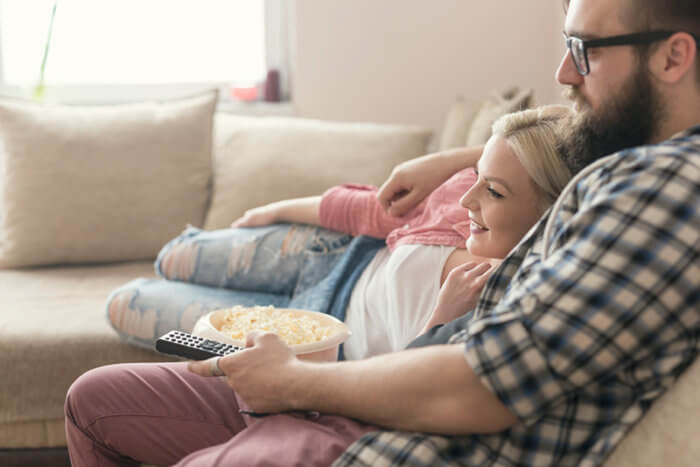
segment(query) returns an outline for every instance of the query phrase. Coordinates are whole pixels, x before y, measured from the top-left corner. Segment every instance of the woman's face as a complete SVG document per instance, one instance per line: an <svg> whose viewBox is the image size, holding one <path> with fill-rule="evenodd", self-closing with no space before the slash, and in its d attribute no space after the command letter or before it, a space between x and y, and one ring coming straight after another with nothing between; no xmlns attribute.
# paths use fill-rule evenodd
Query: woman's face
<svg viewBox="0 0 700 467"><path fill-rule="evenodd" d="M515 154L503 138L496 136L490 138L477 165L478 180L465 194L460 201L461 205L469 210L470 223L470 234L466 246L473 255L492 258L504 258L541 216L539 195L535 185Z"/></svg>

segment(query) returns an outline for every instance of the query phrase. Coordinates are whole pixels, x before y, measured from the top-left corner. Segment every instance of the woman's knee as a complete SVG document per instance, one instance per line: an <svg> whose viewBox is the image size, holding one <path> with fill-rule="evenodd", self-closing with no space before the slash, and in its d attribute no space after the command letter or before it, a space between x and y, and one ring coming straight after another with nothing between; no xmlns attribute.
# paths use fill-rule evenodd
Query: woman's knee
<svg viewBox="0 0 700 467"><path fill-rule="evenodd" d="M148 282L144 279L137 279L120 287L111 293L106 302L105 308L108 322L121 336L130 340L134 341L150 343L154 338L157 333L158 315L156 309L143 310L134 303L141 289Z"/></svg>
<svg viewBox="0 0 700 467"><path fill-rule="evenodd" d="M197 239L200 234L199 230L192 228L188 228L184 233L167 243L160 251L155 262L155 269L158 274L163 277L171 280L190 281L195 272L198 254L201 246Z"/></svg>
<svg viewBox="0 0 700 467"><path fill-rule="evenodd" d="M274 254L279 248L282 239L289 228L289 224L278 224L256 228L224 229L205 231L190 227L177 237L166 244L159 253L155 263L156 272L166 279L219 287L225 287L228 279L239 270L255 268L254 260L259 256L259 246L264 255Z"/></svg>

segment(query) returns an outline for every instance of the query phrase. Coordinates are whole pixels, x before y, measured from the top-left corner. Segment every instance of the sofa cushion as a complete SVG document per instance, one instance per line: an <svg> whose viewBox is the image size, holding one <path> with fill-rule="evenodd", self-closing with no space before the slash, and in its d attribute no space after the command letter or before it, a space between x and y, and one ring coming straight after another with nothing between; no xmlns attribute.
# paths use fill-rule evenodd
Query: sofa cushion
<svg viewBox="0 0 700 467"><path fill-rule="evenodd" d="M429 130L412 127L380 124L325 122L306 119L271 117L246 117L218 114L215 121L214 182L211 205L204 225L205 230L227 227L248 209L278 200L320 194L333 185L352 182L378 185L384 182L394 166L405 160L425 154L431 134Z"/></svg>
<svg viewBox="0 0 700 467"><path fill-rule="evenodd" d="M439 141L436 150L442 151L454 148L464 147L467 141L470 129L483 103L479 101L469 99L461 95L456 98L454 103L450 106L441 131Z"/></svg>
<svg viewBox="0 0 700 467"><path fill-rule="evenodd" d="M216 102L216 91L194 97L170 101L92 107L45 105L8 100L0 101L0 179L0 268L38 265L118 261L154 258L162 244L189 224L201 225L205 215L209 192L213 118Z"/></svg>
<svg viewBox="0 0 700 467"><path fill-rule="evenodd" d="M496 120L503 115L531 107L533 103L533 90L529 89L520 89L516 87L499 93L493 93L484 100L470 125L465 144L471 146L485 144L490 137L492 133L491 127Z"/></svg>
<svg viewBox="0 0 700 467"><path fill-rule="evenodd" d="M41 447L66 445L63 430L63 406L67 389L80 374L97 366L120 362L173 361L173 358L128 345L120 340L105 318L104 301L110 291L126 281L139 276L152 277L154 273L151 261L107 266L49 268L18 270L0 270L0 282L2 289L0 301L0 367L4 370L0 382L0 448Z"/></svg>
<svg viewBox="0 0 700 467"><path fill-rule="evenodd" d="M698 465L700 457L700 445L697 441L700 428L700 398L697 391L700 386L700 358L696 358L695 362L681 375L677 382L654 403L646 414L631 430L615 449L605 463L605 467L653 467L666 465L677 467L689 467Z"/></svg>

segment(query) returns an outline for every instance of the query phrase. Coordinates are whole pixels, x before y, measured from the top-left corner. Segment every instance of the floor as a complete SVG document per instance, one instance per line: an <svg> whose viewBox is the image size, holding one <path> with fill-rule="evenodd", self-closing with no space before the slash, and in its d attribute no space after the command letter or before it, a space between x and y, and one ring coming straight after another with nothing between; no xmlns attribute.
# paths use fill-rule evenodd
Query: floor
<svg viewBox="0 0 700 467"><path fill-rule="evenodd" d="M67 448L46 448L44 449L14 449L10 450L4 449L0 449L0 466L5 467L70 467L70 463Z"/></svg>

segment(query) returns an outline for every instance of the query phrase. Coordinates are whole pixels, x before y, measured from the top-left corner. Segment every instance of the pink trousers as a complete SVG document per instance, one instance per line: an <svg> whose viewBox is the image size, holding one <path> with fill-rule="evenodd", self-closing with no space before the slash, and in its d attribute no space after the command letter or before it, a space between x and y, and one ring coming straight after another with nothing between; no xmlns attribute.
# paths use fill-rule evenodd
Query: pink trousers
<svg viewBox="0 0 700 467"><path fill-rule="evenodd" d="M68 391L65 407L67 440L72 466L118 466L146 464L188 466L329 466L349 445L367 432L377 428L344 417L298 413L273 415L257 418L238 413L244 404L222 378L204 378L188 372L184 363L126 364L106 366L89 371L77 379Z"/></svg>

